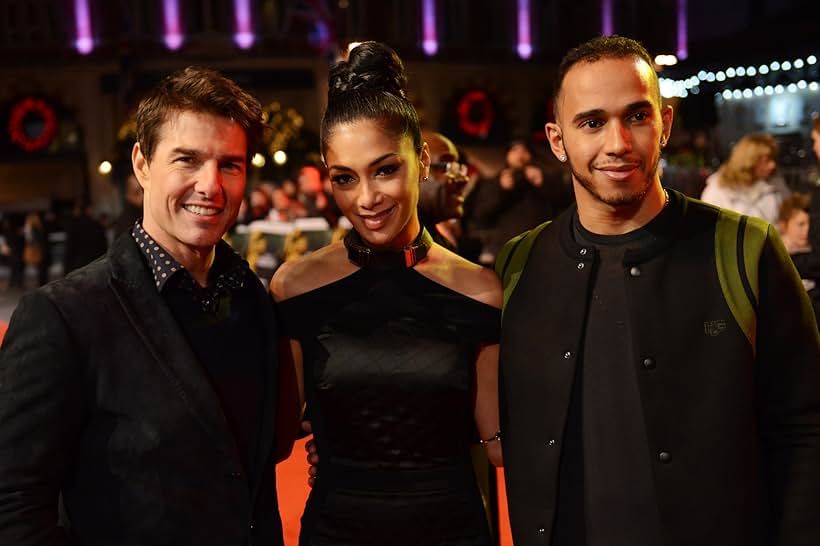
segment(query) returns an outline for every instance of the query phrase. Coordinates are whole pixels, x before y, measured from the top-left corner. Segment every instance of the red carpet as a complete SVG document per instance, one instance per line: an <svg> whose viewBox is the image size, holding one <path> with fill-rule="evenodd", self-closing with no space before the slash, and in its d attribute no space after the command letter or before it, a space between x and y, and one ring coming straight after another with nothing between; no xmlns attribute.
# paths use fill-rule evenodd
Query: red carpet
<svg viewBox="0 0 820 546"><path fill-rule="evenodd" d="M285 546L298 546L299 522L309 489L307 482L307 465L304 445L307 439L296 442L291 457L277 466L277 483L280 511L284 528ZM506 507L506 500L503 494L504 489L503 472L499 472L498 479L498 488L500 492L499 502L501 539L501 546L512 546ZM0 343L8 325L0 320Z"/></svg>
<svg viewBox="0 0 820 546"><path fill-rule="evenodd" d="M277 484L280 512L284 528L285 546L298 546L299 522L306 498L308 494L306 453L303 446L308 439L302 439L295 444L290 458L277 465ZM499 471L498 475L499 505L499 514L501 537L500 546L512 546L506 503L506 499L503 493L504 489L503 471Z"/></svg>

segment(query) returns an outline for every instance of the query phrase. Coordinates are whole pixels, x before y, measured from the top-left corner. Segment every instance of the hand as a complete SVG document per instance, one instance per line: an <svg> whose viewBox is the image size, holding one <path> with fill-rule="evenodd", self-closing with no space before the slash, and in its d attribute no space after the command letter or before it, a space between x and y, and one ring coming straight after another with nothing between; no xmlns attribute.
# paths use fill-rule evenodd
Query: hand
<svg viewBox="0 0 820 546"><path fill-rule="evenodd" d="M529 183L535 187L542 187L544 179L542 170L538 167L533 165L528 165L524 167L524 174L526 179Z"/></svg>
<svg viewBox="0 0 820 546"><path fill-rule="evenodd" d="M499 184L502 189L509 190L513 190L515 182L513 172L511 169L507 168L501 171L499 175Z"/></svg>
<svg viewBox="0 0 820 546"><path fill-rule="evenodd" d="M311 488L314 486L316 477L318 472L317 467L319 461L319 457L316 449L315 440L311 439L305 443L305 449L307 453L306 459L309 465L308 472L308 484ZM301 425L303 430L308 434L312 433L312 425L310 421L302 421Z"/></svg>

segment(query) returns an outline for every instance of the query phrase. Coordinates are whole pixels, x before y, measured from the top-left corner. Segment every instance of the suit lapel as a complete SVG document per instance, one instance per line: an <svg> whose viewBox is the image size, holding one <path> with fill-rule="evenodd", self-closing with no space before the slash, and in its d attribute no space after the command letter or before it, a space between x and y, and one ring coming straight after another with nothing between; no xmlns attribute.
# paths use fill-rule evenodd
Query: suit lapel
<svg viewBox="0 0 820 546"><path fill-rule="evenodd" d="M111 286L132 325L158 363L168 380L172 382L180 396L199 422L211 433L217 446L227 446L231 456L240 461L235 440L226 419L219 400L206 374L162 297L158 292L151 276L130 234L126 233L115 241L109 255L112 268Z"/></svg>

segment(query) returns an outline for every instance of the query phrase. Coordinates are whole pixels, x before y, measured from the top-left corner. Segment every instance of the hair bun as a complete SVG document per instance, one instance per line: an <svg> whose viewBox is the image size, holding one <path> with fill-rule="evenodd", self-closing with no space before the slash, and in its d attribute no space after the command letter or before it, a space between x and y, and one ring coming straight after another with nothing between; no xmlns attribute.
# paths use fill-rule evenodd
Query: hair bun
<svg viewBox="0 0 820 546"><path fill-rule="evenodd" d="M347 61L340 61L330 70L329 89L328 93L329 98L355 91L360 92L386 92L406 100L406 92L407 80L402 62L396 53L388 46L379 42L370 41L362 43L351 50Z"/></svg>

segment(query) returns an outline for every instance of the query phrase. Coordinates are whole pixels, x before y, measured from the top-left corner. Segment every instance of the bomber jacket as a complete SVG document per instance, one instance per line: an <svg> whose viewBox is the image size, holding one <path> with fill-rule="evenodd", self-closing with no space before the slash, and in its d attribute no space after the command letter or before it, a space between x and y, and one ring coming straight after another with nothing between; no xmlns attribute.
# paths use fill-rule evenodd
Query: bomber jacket
<svg viewBox="0 0 820 546"><path fill-rule="evenodd" d="M638 379L664 545L820 545L820 338L805 291L774 228L766 223L757 235L765 238L757 267L758 299L751 333L745 332L732 313L718 274L715 225L720 214L735 214L670 191L670 204L650 225L655 240L640 251L627 251L623 266ZM572 233L573 206L539 233L517 285L503 309L500 362L501 415L507 496L515 546L549 545L556 509L558 476L569 401L579 351L583 347L586 315L597 262L596 249L577 244ZM726 277L742 282L729 271Z"/></svg>

